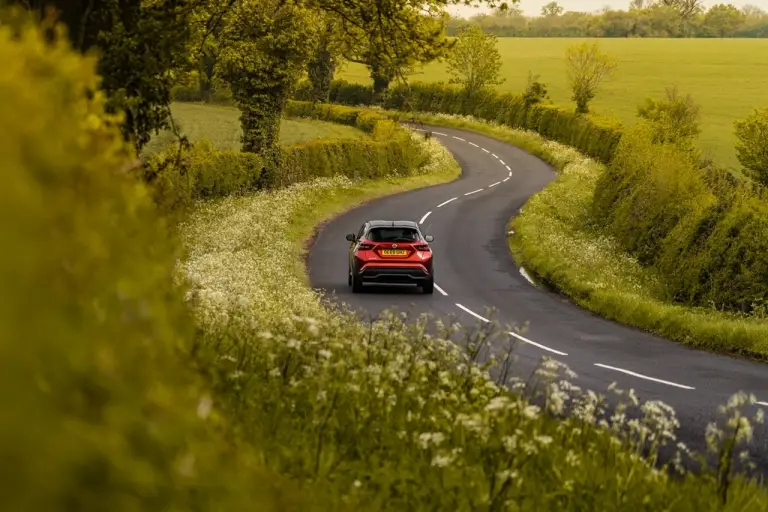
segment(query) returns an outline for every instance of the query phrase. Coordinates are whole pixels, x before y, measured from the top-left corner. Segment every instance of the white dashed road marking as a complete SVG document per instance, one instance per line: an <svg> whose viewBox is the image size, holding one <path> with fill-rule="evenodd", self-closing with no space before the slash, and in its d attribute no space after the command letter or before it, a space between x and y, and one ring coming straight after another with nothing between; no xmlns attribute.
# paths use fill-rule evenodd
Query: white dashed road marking
<svg viewBox="0 0 768 512"><path fill-rule="evenodd" d="M457 199L457 197L454 197L438 205L437 204L437 208L439 208Z"/></svg>
<svg viewBox="0 0 768 512"><path fill-rule="evenodd" d="M490 151L484 148L481 148L484 152L489 153L490 153Z"/></svg>
<svg viewBox="0 0 768 512"><path fill-rule="evenodd" d="M491 154L492 156L497 159L499 158L496 154L492 153Z"/></svg>
<svg viewBox="0 0 768 512"><path fill-rule="evenodd" d="M535 282L532 279L527 273L523 267L520 267L519 271L522 276L531 284L535 286Z"/></svg>
<svg viewBox="0 0 768 512"><path fill-rule="evenodd" d="M466 140L460 137L454 136L453 137L454 139L466 142Z"/></svg>
<svg viewBox="0 0 768 512"><path fill-rule="evenodd" d="M444 133L438 132L433 132L435 131L431 132L436 135L444 136L448 136Z"/></svg>
<svg viewBox="0 0 768 512"><path fill-rule="evenodd" d="M598 363L595 363L595 366L611 370L620 372L640 378L651 381L671 386L689 390L693 390L696 388L688 386L667 381L647 376L630 371Z"/></svg>
<svg viewBox="0 0 768 512"><path fill-rule="evenodd" d="M506 178L501 181L504 182L505 182L509 180L511 178L509 177Z"/></svg>
<svg viewBox="0 0 768 512"><path fill-rule="evenodd" d="M568 354L545 346L535 342L520 335L516 333L512 332L507 332L512 336L526 343L547 351L563 356L567 356Z"/></svg>
<svg viewBox="0 0 768 512"><path fill-rule="evenodd" d="M511 168L507 165L505 165L506 169L511 172Z"/></svg>
<svg viewBox="0 0 768 512"><path fill-rule="evenodd" d="M563 356L567 356L567 353L555 350L535 342L524 337L516 333L512 332L507 332L512 336L524 342L553 353ZM467 313L475 317L484 322L489 323L489 320L477 314L459 303L455 303L455 305Z"/></svg>
<svg viewBox="0 0 768 512"><path fill-rule="evenodd" d="M471 142L467 142L471 145L475 147L479 147L478 145L470 141Z"/></svg>
<svg viewBox="0 0 768 512"><path fill-rule="evenodd" d="M420 219L419 224L423 224L424 220L433 212L429 211Z"/></svg>
<svg viewBox="0 0 768 512"><path fill-rule="evenodd" d="M440 287L436 284L434 284L434 286L443 296L447 296L448 294Z"/></svg>
<svg viewBox="0 0 768 512"><path fill-rule="evenodd" d="M487 319L475 313L469 309L462 305L458 303L455 304L455 305L469 314L487 323L491 322Z"/></svg>
<svg viewBox="0 0 768 512"><path fill-rule="evenodd" d="M508 176L512 177L510 176L512 176L512 172L510 169Z"/></svg>
<svg viewBox="0 0 768 512"><path fill-rule="evenodd" d="M768 408L768 402L759 401L755 402L755 403L762 406L767 406Z"/></svg>
<svg viewBox="0 0 768 512"><path fill-rule="evenodd" d="M489 184L489 188L493 187L500 184L502 182L496 182L490 185Z"/></svg>
<svg viewBox="0 0 768 512"><path fill-rule="evenodd" d="M502 160L500 160L501 165L506 165L504 161Z"/></svg>
<svg viewBox="0 0 768 512"><path fill-rule="evenodd" d="M466 196L482 191L483 190L482 188L474 191L469 192L464 194Z"/></svg>

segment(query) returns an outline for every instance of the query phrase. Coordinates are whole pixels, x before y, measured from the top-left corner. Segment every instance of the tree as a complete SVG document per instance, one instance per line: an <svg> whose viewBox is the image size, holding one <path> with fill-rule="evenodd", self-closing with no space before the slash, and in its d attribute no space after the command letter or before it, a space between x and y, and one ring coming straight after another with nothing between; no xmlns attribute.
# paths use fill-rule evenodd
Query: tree
<svg viewBox="0 0 768 512"><path fill-rule="evenodd" d="M280 118L286 102L315 44L315 35L312 28L317 20L308 9L280 0L241 0L228 15L221 37L221 48L216 70L228 84L241 111L242 141L242 151L262 154L273 160L279 158L280 153L276 146L279 134Z"/></svg>
<svg viewBox="0 0 768 512"><path fill-rule="evenodd" d="M463 86L469 96L473 96L482 89L492 85L499 85L505 81L499 77L501 66L501 57L496 45L496 39L494 35L485 33L481 28L474 24L460 31L455 45L448 59L448 72L452 76L451 83L457 83Z"/></svg>
<svg viewBox="0 0 768 512"><path fill-rule="evenodd" d="M566 72L569 84L573 94L571 99L576 102L576 112L585 113L589 112L589 103L594 97L601 83L612 76L617 66L615 60L610 56L600 51L597 43L584 43L569 46L566 50Z"/></svg>
<svg viewBox="0 0 768 512"><path fill-rule="evenodd" d="M713 34L721 38L739 28L746 21L746 15L731 4L719 4L710 8L704 17L703 21L706 28Z"/></svg>
<svg viewBox="0 0 768 512"><path fill-rule="evenodd" d="M559 5L556 1L552 1L544 5L541 9L541 16L546 17L560 16L564 12L564 8Z"/></svg>
<svg viewBox="0 0 768 512"><path fill-rule="evenodd" d="M754 110L747 118L734 122L735 134L737 139L736 148L737 158L744 168L746 174L761 183L768 186L768 108Z"/></svg>
<svg viewBox="0 0 768 512"><path fill-rule="evenodd" d="M122 131L124 138L131 141L138 151L148 142L152 134L169 127L169 106L172 81L169 71L184 65L187 53L186 46L190 36L190 15L197 0L117 0L97 2L74 2L66 0L19 0L15 2L41 18L47 7L52 7L56 10L58 18L67 28L68 37L74 48L81 53L96 51L99 55L97 71L102 78L100 87L108 96L107 111L125 113Z"/></svg>
<svg viewBox="0 0 768 512"><path fill-rule="evenodd" d="M348 61L359 63L368 67L373 84L374 94L378 99L386 91L393 80L403 77L418 64L423 64L445 56L453 44L445 38L444 27L447 14L439 10L430 12L410 7L405 7L397 11L389 11L387 15L390 19L385 24L377 21L380 2L369 0L360 0L360 12L356 12L352 21L346 18L340 18L340 32L344 34L343 55ZM359 24L358 19L369 21Z"/></svg>
<svg viewBox="0 0 768 512"><path fill-rule="evenodd" d="M681 97L676 86L665 89L666 98L661 100L655 100L651 98L646 98L645 102L637 108L638 117L648 120L653 130L654 143L672 143L688 150L694 151L694 141L700 132L700 107L693 100L689 94Z"/></svg>
<svg viewBox="0 0 768 512"><path fill-rule="evenodd" d="M544 100L549 98L546 85L539 81L539 75L533 75L529 70L526 88L523 94L523 98L524 104L528 107L540 103Z"/></svg>

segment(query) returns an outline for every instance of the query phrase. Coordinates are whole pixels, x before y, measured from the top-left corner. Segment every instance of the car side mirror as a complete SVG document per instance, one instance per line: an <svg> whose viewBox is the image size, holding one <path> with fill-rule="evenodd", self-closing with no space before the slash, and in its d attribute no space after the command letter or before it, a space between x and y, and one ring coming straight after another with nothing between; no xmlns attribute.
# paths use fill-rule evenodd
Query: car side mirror
<svg viewBox="0 0 768 512"><path fill-rule="evenodd" d="M428 242L432 242L434 239L435 238L431 235L427 235L426 234L425 239Z"/></svg>
<svg viewBox="0 0 768 512"><path fill-rule="evenodd" d="M355 240L355 234L347 234L346 236L346 240L350 242L354 242Z"/></svg>

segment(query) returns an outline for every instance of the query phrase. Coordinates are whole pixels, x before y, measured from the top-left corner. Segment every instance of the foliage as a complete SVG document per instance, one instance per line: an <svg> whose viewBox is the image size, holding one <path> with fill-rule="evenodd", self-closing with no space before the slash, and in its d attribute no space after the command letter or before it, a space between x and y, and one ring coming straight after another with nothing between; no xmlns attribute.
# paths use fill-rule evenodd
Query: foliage
<svg viewBox="0 0 768 512"><path fill-rule="evenodd" d="M704 25L716 36L721 38L732 33L742 25L746 19L746 15L741 11L732 5L728 4L718 4L711 7L707 12L703 20Z"/></svg>
<svg viewBox="0 0 768 512"><path fill-rule="evenodd" d="M79 52L98 51L98 72L102 79L99 87L107 93L109 112L124 112L122 134L140 150L148 142L153 132L170 127L168 120L172 79L169 71L182 65L185 59L187 42L190 36L189 13L194 0L156 0L151 2L136 0L98 2L94 4L61 0L20 0L11 3L21 4L40 16L48 5L55 8L61 13L61 20L68 28L68 37Z"/></svg>
<svg viewBox="0 0 768 512"><path fill-rule="evenodd" d="M659 143L673 143L688 150L694 150L693 144L700 131L699 125L700 121L700 106L695 103L688 93L683 98L679 95L677 87L666 88L666 100L656 100L647 97L643 105L638 106L638 117L649 121L653 129L653 141Z"/></svg>
<svg viewBox="0 0 768 512"><path fill-rule="evenodd" d="M451 83L460 84L471 98L478 92L490 86L499 85L505 81L500 77L501 57L496 45L496 37L485 33L478 27L471 26L461 31L458 36L456 43L453 47L447 61L448 72L452 77Z"/></svg>
<svg viewBox="0 0 768 512"><path fill-rule="evenodd" d="M601 52L597 43L591 43L584 42L579 44L569 46L566 50L565 58L567 79L573 95L572 100L576 102L576 113L585 113L589 111L589 102L594 98L597 91L602 82L611 77L617 65L614 59L610 56Z"/></svg>
<svg viewBox="0 0 768 512"><path fill-rule="evenodd" d="M230 12L221 36L221 46L217 71L228 84L241 111L241 123L243 131L243 151L262 154L275 165L279 165L279 152L276 148L281 114L293 87L305 65L314 45L313 18L311 11L300 6L275 0L241 0Z"/></svg>
<svg viewBox="0 0 768 512"><path fill-rule="evenodd" d="M535 104L538 104L549 99L546 85L539 81L539 75L534 75L529 71L526 87L523 93L523 101L525 105L529 107Z"/></svg>
<svg viewBox="0 0 768 512"><path fill-rule="evenodd" d="M360 3L358 17L368 21L361 24L350 23L342 17L341 24L342 30L346 35L343 55L348 61L363 64L368 67L373 84L374 95L381 99L393 80L404 77L415 65L429 62L443 56L453 45L445 38L443 28L445 17L443 12L413 7L406 2L388 12L386 24L369 14L383 11L378 2L365 1Z"/></svg>
<svg viewBox="0 0 768 512"><path fill-rule="evenodd" d="M748 313L768 298L768 203L764 193L747 185L737 183L717 168L703 173L689 153L675 145L653 143L653 129L644 122L623 136L608 170L597 183L594 201L594 216L624 249L637 256L642 265L656 267L665 287L665 296L688 305L714 306L718 309Z"/></svg>
<svg viewBox="0 0 768 512"><path fill-rule="evenodd" d="M757 181L768 186L768 108L754 110L747 118L735 122L734 124L737 141L736 146L737 157L747 173Z"/></svg>

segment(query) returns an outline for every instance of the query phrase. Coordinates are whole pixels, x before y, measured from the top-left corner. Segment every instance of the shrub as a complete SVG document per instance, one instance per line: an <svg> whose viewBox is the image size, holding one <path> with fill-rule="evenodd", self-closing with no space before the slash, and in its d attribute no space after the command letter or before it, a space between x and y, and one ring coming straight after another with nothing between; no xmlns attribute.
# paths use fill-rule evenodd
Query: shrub
<svg viewBox="0 0 768 512"><path fill-rule="evenodd" d="M656 100L652 98L646 98L643 104L638 107L638 117L645 119L650 122L653 129L653 142L669 142L674 143L687 150L695 151L694 142L700 131L699 125L700 121L700 107L693 100L690 95L680 96L677 87L666 88L666 99Z"/></svg>
<svg viewBox="0 0 768 512"><path fill-rule="evenodd" d="M756 109L746 118L735 122L734 126L737 139L736 150L737 156L746 173L758 182L768 186L768 108Z"/></svg>

